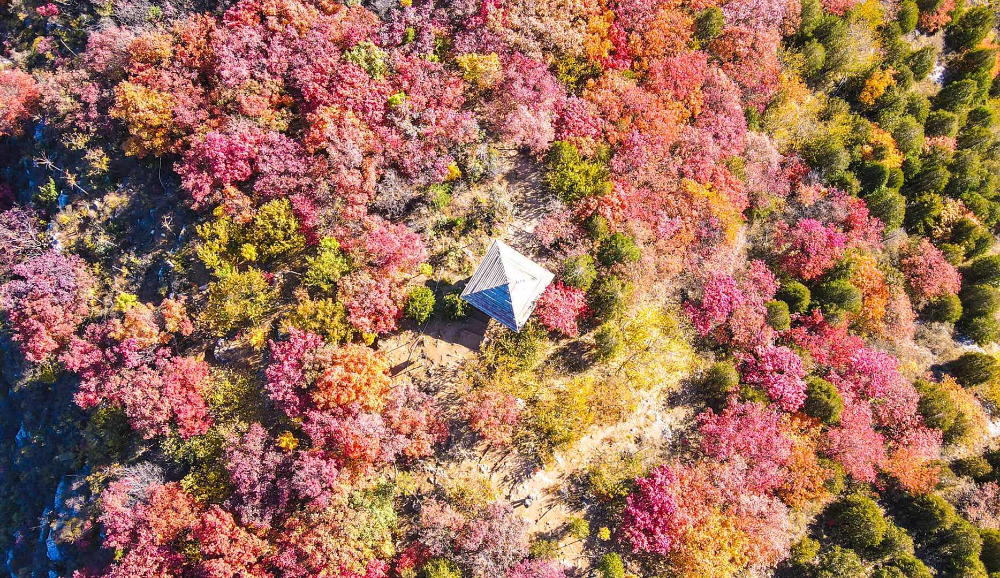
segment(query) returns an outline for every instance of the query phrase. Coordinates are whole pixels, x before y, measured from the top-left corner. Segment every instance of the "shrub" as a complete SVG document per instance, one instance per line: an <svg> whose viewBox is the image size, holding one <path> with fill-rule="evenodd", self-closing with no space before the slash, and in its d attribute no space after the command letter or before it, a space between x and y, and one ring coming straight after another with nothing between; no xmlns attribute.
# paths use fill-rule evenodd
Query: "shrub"
<svg viewBox="0 0 1000 578"><path fill-rule="evenodd" d="M587 474L587 480L588 490L598 498L605 501L621 500L630 494L634 486L634 480L643 474L643 467L640 455L622 452L609 455L603 455L588 467Z"/></svg>
<svg viewBox="0 0 1000 578"><path fill-rule="evenodd" d="M871 576L871 578L910 578L902 570L894 566L883 566L876 569Z"/></svg>
<svg viewBox="0 0 1000 578"><path fill-rule="evenodd" d="M968 352L947 364L947 371L964 387L974 387L994 380L1000 370L1000 363L993 356L978 352Z"/></svg>
<svg viewBox="0 0 1000 578"><path fill-rule="evenodd" d="M583 290L564 285L559 281L548 286L538 300L535 314L540 323L550 330L558 332L570 337L575 337L579 334L578 319L584 314L587 307L586 298Z"/></svg>
<svg viewBox="0 0 1000 578"><path fill-rule="evenodd" d="M404 314L415 321L420 324L424 323L433 313L435 307L436 301L433 291L429 288L425 286L420 286L415 288L409 293L404 309Z"/></svg>
<svg viewBox="0 0 1000 578"><path fill-rule="evenodd" d="M459 567L452 561L442 558L435 558L428 562L421 571L421 578L462 578L462 573Z"/></svg>
<svg viewBox="0 0 1000 578"><path fill-rule="evenodd" d="M567 521L566 530L569 536L577 539L578 540L584 540L590 536L590 526L586 519L579 516L572 516Z"/></svg>
<svg viewBox="0 0 1000 578"><path fill-rule="evenodd" d="M769 326L778 331L784 331L789 329L791 323L788 305L782 301L770 301L766 303L766 320Z"/></svg>
<svg viewBox="0 0 1000 578"><path fill-rule="evenodd" d="M443 299L443 306L445 315L452 320L459 320L464 318L468 313L469 304L462 299L459 292L453 292L445 295Z"/></svg>
<svg viewBox="0 0 1000 578"><path fill-rule="evenodd" d="M921 311L929 320L946 323L955 323L961 318L963 310L961 299L956 295L944 295L933 300Z"/></svg>
<svg viewBox="0 0 1000 578"><path fill-rule="evenodd" d="M328 343L339 343L349 340L356 333L348 321L346 308L343 304L330 298L311 299L305 298L300 301L286 319L287 324L302 330L322 335Z"/></svg>
<svg viewBox="0 0 1000 578"><path fill-rule="evenodd" d="M625 568L621 556L613 552L607 554L602 557L598 564L598 570L601 574L602 578L625 578Z"/></svg>
<svg viewBox="0 0 1000 578"><path fill-rule="evenodd" d="M593 258L588 254L568 258L564 263L563 272L563 282L568 286L586 291L589 290L597 276Z"/></svg>
<svg viewBox="0 0 1000 578"><path fill-rule="evenodd" d="M974 261L962 270L963 278L966 283L977 284L984 284L996 287L1000 287L1000 255L990 255L976 258Z"/></svg>
<svg viewBox="0 0 1000 578"><path fill-rule="evenodd" d="M843 409L843 400L835 386L827 380L813 376L806 378L807 388L807 397L803 407L805 413L820 420L824 423L830 425L838 423Z"/></svg>
<svg viewBox="0 0 1000 578"><path fill-rule="evenodd" d="M595 212L586 218L583 223L584 228L592 240L599 241L606 237L609 231L608 221L601 215Z"/></svg>
<svg viewBox="0 0 1000 578"><path fill-rule="evenodd" d="M702 381L702 388L707 404L717 411L724 407L729 396L739 391L739 374L732 362L723 361L714 363L706 372Z"/></svg>
<svg viewBox="0 0 1000 578"><path fill-rule="evenodd" d="M220 336L246 324L260 321L271 311L274 304L275 292L262 271L252 268L244 272L235 272L209 286L209 297L203 317L211 328Z"/></svg>
<svg viewBox="0 0 1000 578"><path fill-rule="evenodd" d="M832 506L833 514L833 531L837 540L846 547L859 550L873 549L881 544L888 528L889 524L880 508L872 499L860 494L850 494Z"/></svg>
<svg viewBox="0 0 1000 578"><path fill-rule="evenodd" d="M808 287L796 280L785 280L781 285L777 294L777 298L786 303L791 313L802 313L808 308L811 300L811 295Z"/></svg>
<svg viewBox="0 0 1000 578"><path fill-rule="evenodd" d="M482 350L481 358L487 369L502 375L506 372L517 373L531 369L539 360L544 347L547 342L547 332L536 323L529 321L520 332L515 332L504 329L500 329L497 333Z"/></svg>
<svg viewBox="0 0 1000 578"><path fill-rule="evenodd" d="M88 303L92 289L96 283L83 260L75 256L65 256L53 250L35 256L12 267L11 272L18 277L0 286L0 309L5 315L8 323L5 329L13 332L12 339L20 344L21 351L28 360L37 363L56 352L71 338L88 314Z"/></svg>
<svg viewBox="0 0 1000 578"><path fill-rule="evenodd" d="M623 233L615 233L602 240L598 248L598 259L600 263L606 267L610 267L616 264L623 263L629 263L637 261L641 257L641 252L639 248L631 237Z"/></svg>

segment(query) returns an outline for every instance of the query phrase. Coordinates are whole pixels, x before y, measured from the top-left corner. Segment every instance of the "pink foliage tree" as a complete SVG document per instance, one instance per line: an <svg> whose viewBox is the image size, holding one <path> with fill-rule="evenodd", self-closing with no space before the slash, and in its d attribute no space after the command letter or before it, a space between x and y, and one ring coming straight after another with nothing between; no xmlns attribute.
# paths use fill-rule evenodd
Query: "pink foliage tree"
<svg viewBox="0 0 1000 578"><path fill-rule="evenodd" d="M746 466L746 483L757 492L764 493L769 492L780 486L788 477L787 468L792 452L792 443L781 414L761 403L747 402L730 403L720 415L709 410L698 416L702 452L719 461L741 460Z"/></svg>
<svg viewBox="0 0 1000 578"><path fill-rule="evenodd" d="M15 342L20 343L25 356L30 361L39 362L60 349L69 339L87 315L89 294L94 281L83 260L74 256L68 257L54 251L50 251L31 258L12 267L11 272L19 278L8 282L0 288L0 308L6 313Z"/></svg>
<svg viewBox="0 0 1000 578"><path fill-rule="evenodd" d="M783 269L790 274L805 280L816 279L831 269L835 263L843 254L847 244L847 236L830 225L825 225L814 219L801 219L793 227L781 222L775 230L775 246Z"/></svg>
<svg viewBox="0 0 1000 578"><path fill-rule="evenodd" d="M521 408L514 396L491 390L481 390L471 394L465 399L464 409L472 430L492 444L505 445L511 443L517 425L521 418Z"/></svg>

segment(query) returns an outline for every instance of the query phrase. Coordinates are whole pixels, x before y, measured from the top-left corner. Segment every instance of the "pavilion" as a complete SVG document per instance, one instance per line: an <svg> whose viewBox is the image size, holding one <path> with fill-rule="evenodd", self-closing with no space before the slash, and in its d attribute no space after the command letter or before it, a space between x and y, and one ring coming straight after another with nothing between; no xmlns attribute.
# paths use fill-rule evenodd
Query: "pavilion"
<svg viewBox="0 0 1000 578"><path fill-rule="evenodd" d="M462 299L514 331L520 331L532 313L538 299L553 279L553 274L530 259L498 240L494 240L483 259L466 285L461 295Z"/></svg>

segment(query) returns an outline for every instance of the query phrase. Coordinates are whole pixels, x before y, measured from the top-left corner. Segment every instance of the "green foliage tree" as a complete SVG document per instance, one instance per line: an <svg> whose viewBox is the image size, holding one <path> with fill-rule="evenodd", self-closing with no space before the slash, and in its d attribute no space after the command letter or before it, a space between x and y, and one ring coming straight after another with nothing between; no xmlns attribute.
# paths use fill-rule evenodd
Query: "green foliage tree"
<svg viewBox="0 0 1000 578"><path fill-rule="evenodd" d="M858 493L854 493L842 498L831 507L834 532L837 541L847 547L856 550L868 550L876 548L881 544L889 527L889 523L881 509L871 498Z"/></svg>
<svg viewBox="0 0 1000 578"><path fill-rule="evenodd" d="M1000 572L1000 530L989 528L980 528L979 532L982 543L982 547L980 557L988 572Z"/></svg>
<svg viewBox="0 0 1000 578"><path fill-rule="evenodd" d="M803 157L811 167L821 173L826 181L831 182L841 178L848 169L851 158L843 143L837 138L827 135L819 138L807 144L803 151Z"/></svg>
<svg viewBox="0 0 1000 578"><path fill-rule="evenodd" d="M948 83L937 95L934 100L935 106L939 108L953 112L963 112L973 101L979 89L978 83L974 80L970 79L966 79Z"/></svg>
<svg viewBox="0 0 1000 578"><path fill-rule="evenodd" d="M826 424L835 424L839 422L843 406L843 400L835 386L827 380L814 376L810 376L806 378L807 388L807 397L803 407L805 413L820 420Z"/></svg>
<svg viewBox="0 0 1000 578"><path fill-rule="evenodd" d="M804 567L811 564L813 560L817 557L821 549L820 543L816 540L809 537L805 537L793 544L790 551L789 560L792 564L800 567Z"/></svg>
<svg viewBox="0 0 1000 578"><path fill-rule="evenodd" d="M922 311L923 315L930 320L945 323L956 323L962 316L963 311L961 299L956 295L949 294L936 298L926 305Z"/></svg>
<svg viewBox="0 0 1000 578"><path fill-rule="evenodd" d="M864 199L871 213L883 223L886 231L893 231L903 224L906 212L906 201L902 194L892 188L882 187L865 196Z"/></svg>
<svg viewBox="0 0 1000 578"><path fill-rule="evenodd" d="M925 126L925 133L929 136L942 136L953 137L957 135L959 127L959 119L956 113L946 110L936 110L929 113Z"/></svg>
<svg viewBox="0 0 1000 578"><path fill-rule="evenodd" d="M1000 287L1000 255L980 256L962 270L963 281L974 284L984 284L996 287Z"/></svg>
<svg viewBox="0 0 1000 578"><path fill-rule="evenodd" d="M994 15L991 7L986 5L973 7L965 11L945 29L945 41L950 49L957 52L962 52L974 48L983 40L994 25Z"/></svg>
<svg viewBox="0 0 1000 578"><path fill-rule="evenodd" d="M916 2L910 0L906 0L900 4L899 11L897 15L897 20L902 34L908 34L916 28L919 12Z"/></svg>
<svg viewBox="0 0 1000 578"><path fill-rule="evenodd" d="M563 280L566 285L580 289L585 291L589 290L597 276L597 272L594 263L593 257L587 254L577 256L568 258L564 263L563 272Z"/></svg>
<svg viewBox="0 0 1000 578"><path fill-rule="evenodd" d="M613 275L606 275L598 278L587 294L588 305L598 320L606 320L617 316L625 310L627 301L633 290L631 284Z"/></svg>
<svg viewBox="0 0 1000 578"><path fill-rule="evenodd" d="M974 259L983 255L993 246L993 237L991 233L970 219L964 218L953 224L951 232L951 242L962 248L964 258Z"/></svg>
<svg viewBox="0 0 1000 578"><path fill-rule="evenodd" d="M312 287L325 294L331 295L335 294L337 283L341 277L349 271L349 261L340 249L338 241L332 237L326 237L320 241L317 255L306 258L306 268L302 282L308 287Z"/></svg>
<svg viewBox="0 0 1000 578"><path fill-rule="evenodd" d="M857 553L850 549L846 549L835 545L826 551L820 556L812 573L813 578L867 578L868 573L865 565Z"/></svg>
<svg viewBox="0 0 1000 578"><path fill-rule="evenodd" d="M840 319L846 314L854 314L860 311L863 303L861 291L847 280L839 279L834 279L822 283L813 293L816 300L820 305L824 314L834 319Z"/></svg>
<svg viewBox="0 0 1000 578"><path fill-rule="evenodd" d="M918 411L923 417L926 424L930 427L941 430L946 440L955 437L959 432L954 430L961 428L960 424L964 422L964 417L949 394L937 384L929 380L917 380L914 384L921 396L918 406Z"/></svg>
<svg viewBox="0 0 1000 578"><path fill-rule="evenodd" d="M214 283L210 283L208 301L202 316L211 330L221 336L233 330L262 320L274 308L275 292L261 270L251 268L244 272L235 272Z"/></svg>
<svg viewBox="0 0 1000 578"><path fill-rule="evenodd" d="M728 361L721 361L712 364L705 373L702 382L702 389L707 404L715 410L720 411L725 405L729 396L739 392L740 387L739 380L739 374L732 362Z"/></svg>
<svg viewBox="0 0 1000 578"><path fill-rule="evenodd" d="M698 13L695 19L695 37L703 47L717 37L722 31L725 25L725 18L720 8L714 6L705 9Z"/></svg>
<svg viewBox="0 0 1000 578"><path fill-rule="evenodd" d="M906 210L904 223L907 230L915 234L924 235L928 234L931 230L939 221L944 207L942 197L937 194L929 193L918 196L910 203Z"/></svg>
<svg viewBox="0 0 1000 578"><path fill-rule="evenodd" d="M621 329L618 325L612 322L608 322L601 325L595 333L596 350L598 358L602 360L608 360L617 356L622 350L624 346L623 342L625 338Z"/></svg>
<svg viewBox="0 0 1000 578"><path fill-rule="evenodd" d="M992 71L996 63L996 49L989 48L974 49L949 62L946 75L949 80L949 86L961 82L970 81L974 82L976 87L970 103L986 96L992 83Z"/></svg>
<svg viewBox="0 0 1000 578"><path fill-rule="evenodd" d="M992 356L981 352L970 351L947 364L947 371L964 387L974 387L994 380L1000 372L1000 363Z"/></svg>
<svg viewBox="0 0 1000 578"><path fill-rule="evenodd" d="M598 248L598 261L606 267L610 267L616 264L623 263L629 263L637 261L641 256L641 251L632 238L626 234L622 233L613 233L602 240Z"/></svg>
<svg viewBox="0 0 1000 578"><path fill-rule="evenodd" d="M905 502L905 508L903 512L907 528L914 532L918 538L925 538L933 536L948 528L953 523L957 516L954 506L938 495L931 493L913 497Z"/></svg>
<svg viewBox="0 0 1000 578"><path fill-rule="evenodd" d="M788 305L783 301L774 300L766 303L766 320L769 326L778 331L784 331L789 329L791 321Z"/></svg>
<svg viewBox="0 0 1000 578"><path fill-rule="evenodd" d="M546 180L551 190L566 203L570 204L585 198L604 195L611 190L611 182L606 165L599 160L590 160L584 159L577 148L571 143L564 141L555 141L548 154Z"/></svg>
<svg viewBox="0 0 1000 578"><path fill-rule="evenodd" d="M991 315L978 316L962 317L956 325L956 330L979 345L984 346L994 342L1000 339L1000 327L995 317Z"/></svg>
<svg viewBox="0 0 1000 578"><path fill-rule="evenodd" d="M781 300L785 302L788 306L789 311L793 313L802 313L809 307L811 300L811 294L808 288L800 282L789 278L781 283L777 296Z"/></svg>
<svg viewBox="0 0 1000 578"><path fill-rule="evenodd" d="M921 123L915 118L907 114L894 126L890 132L895 140L900 151L908 155L915 155L919 154L923 147L924 141L924 129Z"/></svg>
<svg viewBox="0 0 1000 578"><path fill-rule="evenodd" d="M950 468L956 475L969 477L978 482L984 481L992 474L993 469L989 461L984 456L978 455L962 458L958 458L951 462Z"/></svg>

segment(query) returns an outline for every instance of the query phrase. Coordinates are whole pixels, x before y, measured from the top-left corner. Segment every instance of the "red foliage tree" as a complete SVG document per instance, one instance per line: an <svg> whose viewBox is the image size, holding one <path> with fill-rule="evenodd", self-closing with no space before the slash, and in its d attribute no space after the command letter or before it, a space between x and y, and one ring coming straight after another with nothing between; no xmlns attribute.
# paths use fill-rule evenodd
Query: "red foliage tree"
<svg viewBox="0 0 1000 578"><path fill-rule="evenodd" d="M24 121L37 111L41 94L37 83L32 76L18 69L0 70L0 102L4 103L0 111L0 136L19 136L23 134L24 128Z"/></svg>
<svg viewBox="0 0 1000 578"><path fill-rule="evenodd" d="M557 331L571 337L575 337L579 332L577 322L580 316L585 314L587 310L585 291L564 285L560 281L548 287L539 299L537 306L537 315L540 322L551 331Z"/></svg>

